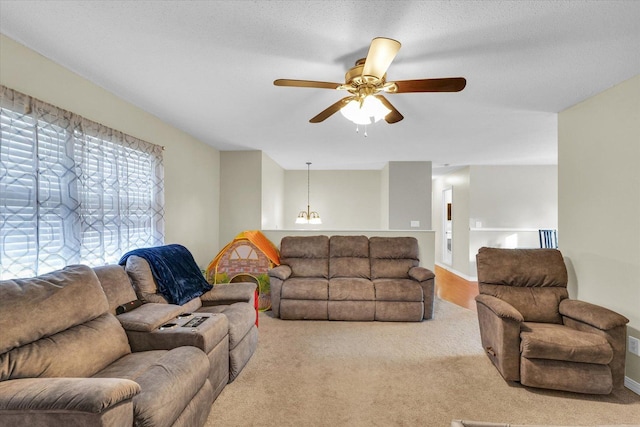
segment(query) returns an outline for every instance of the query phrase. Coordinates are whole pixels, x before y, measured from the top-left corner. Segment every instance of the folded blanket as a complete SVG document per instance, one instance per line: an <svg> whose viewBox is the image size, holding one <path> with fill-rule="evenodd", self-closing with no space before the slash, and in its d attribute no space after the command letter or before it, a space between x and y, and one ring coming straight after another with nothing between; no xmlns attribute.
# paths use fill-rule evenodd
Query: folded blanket
<svg viewBox="0 0 640 427"><path fill-rule="evenodd" d="M169 303L181 305L195 298L212 289L212 285L207 282L192 255L184 246L175 244L155 247L135 249L126 253L119 261L119 265L125 265L128 257L133 255L141 257L147 261L157 285L158 291Z"/></svg>

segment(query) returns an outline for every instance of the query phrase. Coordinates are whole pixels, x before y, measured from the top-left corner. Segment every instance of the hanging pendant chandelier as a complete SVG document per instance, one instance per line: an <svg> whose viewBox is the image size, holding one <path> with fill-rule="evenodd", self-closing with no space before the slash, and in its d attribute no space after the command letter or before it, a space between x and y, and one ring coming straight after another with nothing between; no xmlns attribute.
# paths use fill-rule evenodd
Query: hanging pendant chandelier
<svg viewBox="0 0 640 427"><path fill-rule="evenodd" d="M307 203L307 211L301 211L298 215L295 222L297 224L312 224L317 225L322 223L320 216L317 212L310 210L310 200L309 196L310 192L310 183L309 174L311 162L306 162L307 166L307 194L308 198Z"/></svg>

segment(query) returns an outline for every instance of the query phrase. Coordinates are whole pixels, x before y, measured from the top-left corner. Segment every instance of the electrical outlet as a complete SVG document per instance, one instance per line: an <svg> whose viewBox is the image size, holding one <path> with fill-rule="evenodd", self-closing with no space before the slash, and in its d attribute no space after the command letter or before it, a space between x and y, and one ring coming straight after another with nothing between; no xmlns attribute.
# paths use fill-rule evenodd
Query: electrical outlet
<svg viewBox="0 0 640 427"><path fill-rule="evenodd" d="M628 351L633 354L640 356L640 340L637 338L630 336L628 338Z"/></svg>
<svg viewBox="0 0 640 427"><path fill-rule="evenodd" d="M410 224L412 228L420 227L420 221L416 220L412 220L411 219Z"/></svg>

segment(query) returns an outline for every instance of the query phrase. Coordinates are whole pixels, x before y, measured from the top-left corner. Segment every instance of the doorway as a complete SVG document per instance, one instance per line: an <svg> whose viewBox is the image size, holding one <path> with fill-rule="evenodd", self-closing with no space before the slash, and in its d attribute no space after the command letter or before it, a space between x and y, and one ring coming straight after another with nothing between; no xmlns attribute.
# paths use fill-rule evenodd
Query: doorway
<svg viewBox="0 0 640 427"><path fill-rule="evenodd" d="M452 210L452 187L447 189L443 190L442 197L442 219L443 217L442 226L442 262L448 265L452 265L452 247L453 243Z"/></svg>

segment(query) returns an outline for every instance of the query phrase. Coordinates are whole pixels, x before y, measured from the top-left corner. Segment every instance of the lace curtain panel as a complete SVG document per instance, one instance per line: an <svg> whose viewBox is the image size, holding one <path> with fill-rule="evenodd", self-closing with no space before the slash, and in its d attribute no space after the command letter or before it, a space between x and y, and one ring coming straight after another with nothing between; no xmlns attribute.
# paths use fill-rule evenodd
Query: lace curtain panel
<svg viewBox="0 0 640 427"><path fill-rule="evenodd" d="M78 263L94 266L116 263L122 254L132 249L161 245L164 240L164 187L162 147L135 138L0 85L0 279L29 277Z"/></svg>

